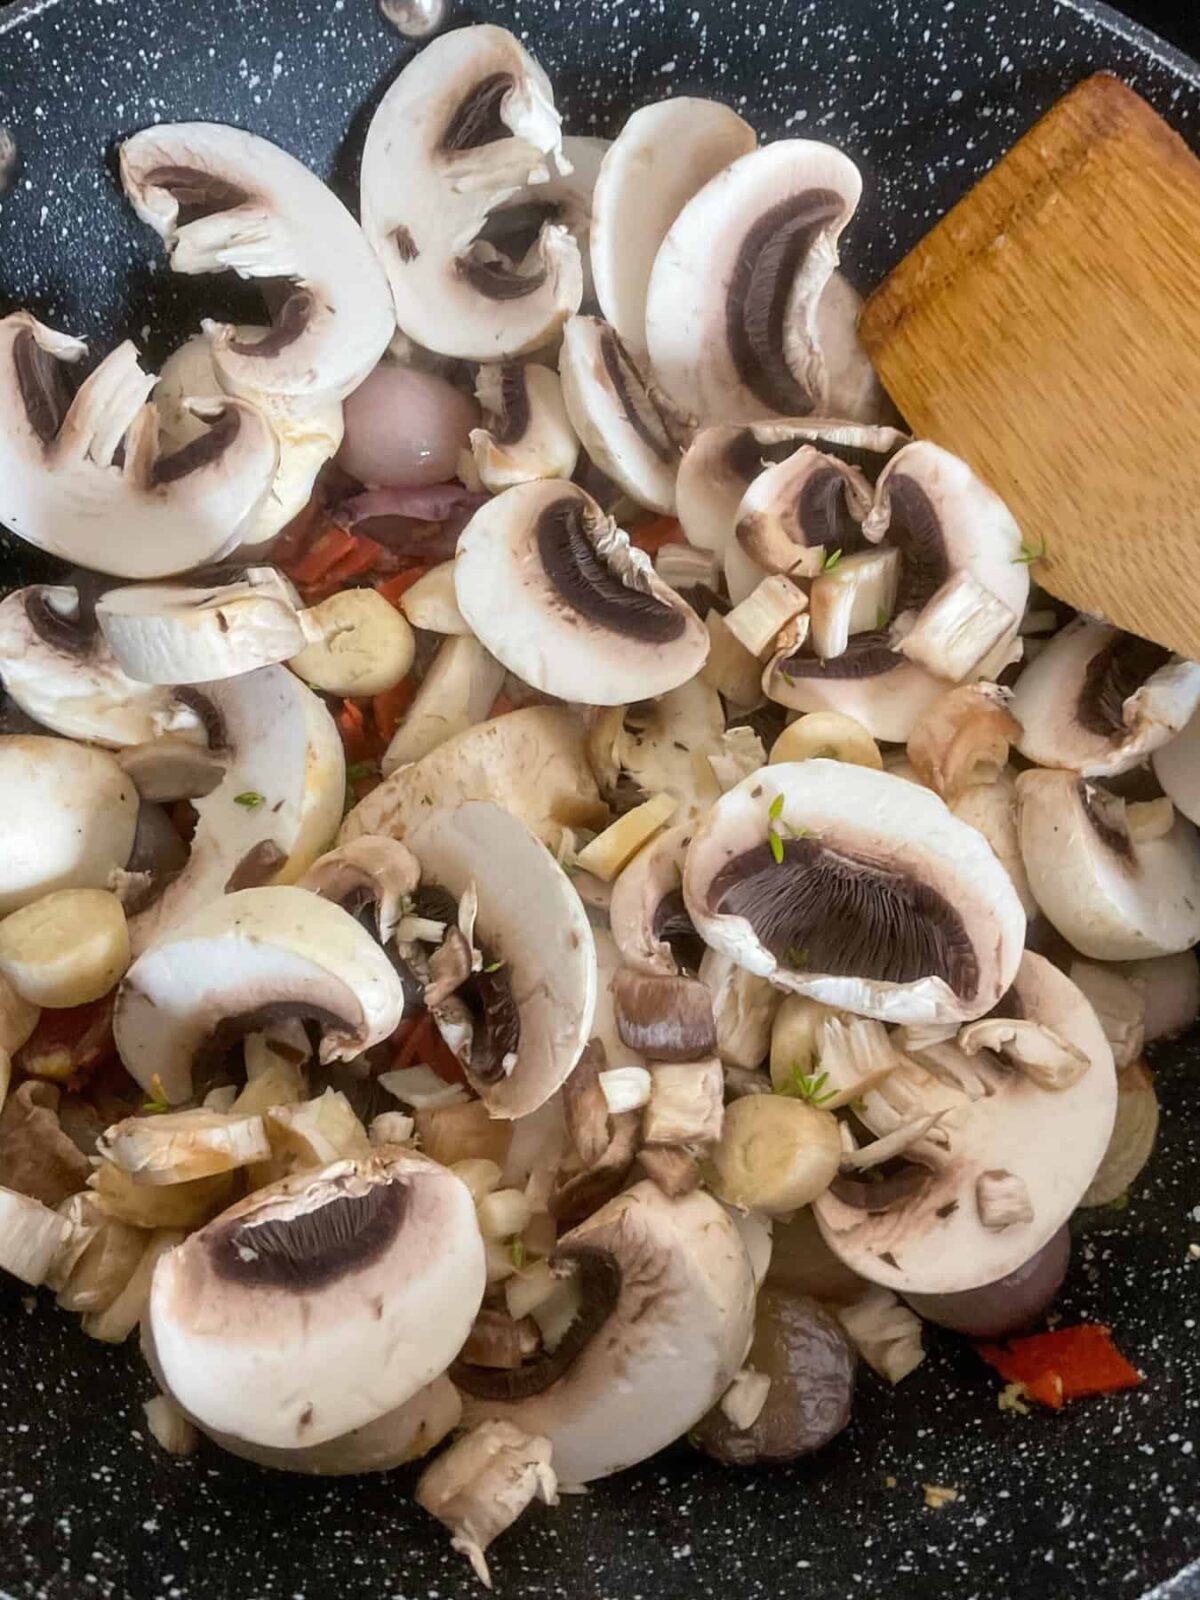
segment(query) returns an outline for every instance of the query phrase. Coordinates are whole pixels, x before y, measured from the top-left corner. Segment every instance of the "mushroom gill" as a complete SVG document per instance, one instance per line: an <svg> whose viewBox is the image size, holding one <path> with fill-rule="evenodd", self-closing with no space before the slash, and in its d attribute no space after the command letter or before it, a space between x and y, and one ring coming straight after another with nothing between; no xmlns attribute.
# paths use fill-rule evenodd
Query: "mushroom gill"
<svg viewBox="0 0 1200 1600"><path fill-rule="evenodd" d="M586 502L579 498L565 497L546 506L538 517L536 535L539 556L550 582L574 612L611 631L647 641L666 642L678 638L685 629L684 614L636 584L634 570L622 574L602 532L598 538L589 527Z"/></svg>

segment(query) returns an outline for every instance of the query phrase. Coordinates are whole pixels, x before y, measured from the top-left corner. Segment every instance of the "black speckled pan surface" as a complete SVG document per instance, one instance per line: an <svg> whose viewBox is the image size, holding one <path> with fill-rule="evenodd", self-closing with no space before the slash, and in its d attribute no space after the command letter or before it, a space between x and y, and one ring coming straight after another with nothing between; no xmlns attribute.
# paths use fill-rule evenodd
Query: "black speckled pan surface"
<svg viewBox="0 0 1200 1600"><path fill-rule="evenodd" d="M1193 1600L1200 1595L1200 1364L1196 1360L1200 1270L1187 1245L1200 1239L1200 1188L1193 1165L1200 1051L1193 1042L1157 1052L1164 1117L1160 1151L1129 1207L1081 1216L1063 1314L1109 1321L1147 1381L1132 1393L1079 1404L1056 1416L1001 1413L997 1382L966 1345L932 1335L927 1363L896 1392L866 1374L850 1429L819 1459L792 1469L737 1477L683 1448L527 1520L494 1549L493 1571L501 1594L559 1600L672 1600L705 1596L996 1600ZM725 97L767 135L806 134L840 143L865 170L865 197L845 249L848 272L867 288L1063 89L1100 66L1132 80L1186 135L1200 141L1200 73L1158 42L1085 0L499 0L454 20L500 20L532 44L552 75L572 131L611 133L630 108L684 89ZM16 188L0 202L0 305L27 303L50 322L103 342L130 333L158 360L202 312L236 303L235 291L172 278L152 237L124 206L111 176L113 141L150 121L198 117L235 122L266 134L351 190L367 110L410 51L363 0L36 0L0 13L0 120L14 131L23 158ZM177 1462L147 1440L139 1406L152 1389L133 1349L102 1348L7 1280L0 1287L0 1593L62 1600L112 1596L143 1600L440 1600L479 1592L441 1531L410 1505L408 1476L320 1482L269 1475L209 1452ZM922 1483L955 1486L959 1500L937 1512L924 1508ZM36 569L10 549L0 553L0 578L11 584Z"/></svg>

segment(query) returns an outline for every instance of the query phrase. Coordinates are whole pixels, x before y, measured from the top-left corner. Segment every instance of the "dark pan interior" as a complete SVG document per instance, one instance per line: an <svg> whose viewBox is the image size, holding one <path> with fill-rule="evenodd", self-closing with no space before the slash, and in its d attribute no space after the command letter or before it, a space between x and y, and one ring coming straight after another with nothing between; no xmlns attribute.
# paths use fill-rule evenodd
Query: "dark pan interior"
<svg viewBox="0 0 1200 1600"><path fill-rule="evenodd" d="M1049 1600L1200 1596L1197 1303L1200 1196L1189 1158L1197 1126L1197 1046L1188 1042L1155 1051L1164 1114L1160 1150L1127 1208L1081 1216L1062 1315L1107 1321L1147 1381L1133 1392L1027 1418L997 1409L998 1383L965 1344L930 1333L926 1364L895 1392L866 1373L851 1426L820 1458L791 1469L736 1476L681 1447L550 1512L535 1512L494 1549L493 1571L502 1594L601 1600L729 1595ZM767 135L808 135L841 144L864 169L865 197L844 252L849 274L866 289L1062 90L1098 67L1126 76L1193 140L1200 129L1200 77L1180 56L1086 0L501 0L453 19L501 21L531 43L550 71L571 131L611 133L629 109L667 94L696 91L727 99ZM0 202L0 306L27 304L50 322L103 343L130 333L158 360L199 318L240 302L235 289L171 277L155 241L124 206L113 180L113 141L150 121L199 117L235 122L271 136L351 194L366 115L410 50L362 0L39 0L0 18L0 113L22 150L17 188ZM263 1473L209 1451L177 1462L148 1441L139 1406L153 1391L132 1344L116 1351L85 1340L74 1321L5 1280L0 1298L0 1592L23 1597L301 1597L314 1600L472 1595L477 1586L441 1531L410 1505L408 1475L318 1482ZM9 586L45 569L8 545L0 554L0 579ZM924 1508L922 1484L955 1486L960 1499L937 1512Z"/></svg>

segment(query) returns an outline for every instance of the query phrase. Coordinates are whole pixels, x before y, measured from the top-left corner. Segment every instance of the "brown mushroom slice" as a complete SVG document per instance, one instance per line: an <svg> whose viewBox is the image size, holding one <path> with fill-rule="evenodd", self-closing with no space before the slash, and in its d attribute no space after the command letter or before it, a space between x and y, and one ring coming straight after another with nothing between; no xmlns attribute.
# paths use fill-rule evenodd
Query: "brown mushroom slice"
<svg viewBox="0 0 1200 1600"><path fill-rule="evenodd" d="M485 648L523 681L544 692L583 703L615 705L655 696L686 682L700 670L708 651L708 634L695 612L655 576L651 563L581 489L567 483L533 482L515 486L477 511L460 539L454 583L460 610Z"/></svg>
<svg viewBox="0 0 1200 1600"><path fill-rule="evenodd" d="M583 285L579 247L566 226L547 220L518 260L483 235L512 194L545 183L563 168L560 119L547 75L511 33L493 25L458 28L433 41L409 62L382 99L368 130L362 165L361 205L364 231L386 270L401 331L429 350L470 360L497 360L547 344L580 303Z"/></svg>
<svg viewBox="0 0 1200 1600"><path fill-rule="evenodd" d="M383 353L394 330L386 280L355 220L329 187L292 155L258 135L216 123L194 122L151 126L124 142L119 153L122 184L139 217L162 237L173 271L190 275L229 271L284 288L269 331L247 342L236 326L208 326L213 364L224 388L235 394L324 402L345 397L369 374Z"/></svg>
<svg viewBox="0 0 1200 1600"><path fill-rule="evenodd" d="M368 905L374 908L376 929L380 943L386 945L390 940L403 910L403 902L416 891L420 880L420 864L410 850L398 840L382 836L360 835L319 858L298 882L298 886L309 890L353 913L359 912Z"/></svg>
<svg viewBox="0 0 1200 1600"><path fill-rule="evenodd" d="M92 1169L86 1155L62 1129L59 1118L60 1090L57 1085L28 1078L0 1102L0 1185L54 1208L86 1187Z"/></svg>
<svg viewBox="0 0 1200 1600"><path fill-rule="evenodd" d="M647 297L646 338L653 369L676 404L704 424L761 417L822 414L829 391L828 361L819 332L817 309L838 261L837 242L859 201L862 179L851 161L832 147L811 141L783 140L741 156L704 186L679 213L656 256ZM856 338L852 323L843 337Z"/></svg>
<svg viewBox="0 0 1200 1600"><path fill-rule="evenodd" d="M1044 1089L1030 1073L1006 1066L985 1051L969 1058L947 1045L898 1066L880 1085L863 1093L859 1115L863 1124L882 1139L916 1118L939 1112L936 1127L909 1150L905 1169L874 1187L839 1179L814 1204L825 1241L856 1273L899 1293L950 1294L995 1282L1023 1265L1057 1233L1089 1185L1107 1146L1116 1108L1117 1082L1110 1049L1092 1007L1072 982L1042 958L1027 952L1016 977L1014 992L1026 1015L1077 1048L1090 1063L1082 1075L1062 1089ZM836 1090L850 1087L834 1061L829 1085Z"/></svg>
<svg viewBox="0 0 1200 1600"><path fill-rule="evenodd" d="M558 1223L579 1223L613 1198L625 1184L639 1144L641 1116L636 1111L611 1113L599 1076L608 1066L607 1052L601 1038L592 1038L563 1087L562 1104L566 1127L578 1161L560 1173L548 1199L548 1212ZM580 1163L581 1170L570 1170Z"/></svg>
<svg viewBox="0 0 1200 1600"><path fill-rule="evenodd" d="M1138 840L1128 830L1125 801L1069 771L1032 769L1019 775L1016 787L1021 850L1032 894L1054 928L1081 954L1096 960L1131 960L1182 952L1200 940L1200 838L1194 825L1178 815L1166 836Z"/></svg>
<svg viewBox="0 0 1200 1600"><path fill-rule="evenodd" d="M485 1286L484 1253L471 1193L452 1173L424 1157L394 1149L283 1179L241 1200L158 1262L150 1295L149 1330L163 1386L201 1427L277 1450L321 1445L392 1412L443 1372L471 1328Z"/></svg>
<svg viewBox="0 0 1200 1600"><path fill-rule="evenodd" d="M1200 705L1200 665L1170 654L1162 647L1087 617L1077 617L1055 635L1021 674L1014 689L1012 711L1023 729L1017 745L1027 760L1046 767L1067 768L1087 776L1112 776L1129 770L1178 735Z"/></svg>
<svg viewBox="0 0 1200 1600"><path fill-rule="evenodd" d="M114 349L75 389L67 371L86 355L86 346L20 311L0 320L0 514L5 525L27 542L78 566L136 579L167 575L221 558L238 544L260 508L274 477L279 448L269 425L254 407L233 398L194 403L195 415L209 424L201 438L173 454L159 453L156 416L147 399L155 379L140 369L136 348L128 341Z"/></svg>
<svg viewBox="0 0 1200 1600"><path fill-rule="evenodd" d="M564 706L528 706L480 724L446 741L420 760L393 773L345 817L338 840L343 844L364 834L402 838L432 812L476 800L492 801L526 824L551 850L559 851L565 829L584 827L600 830L607 824L609 812L600 795L586 755L586 732L582 720Z"/></svg>
<svg viewBox="0 0 1200 1600"><path fill-rule="evenodd" d="M453 811L437 810L406 831L405 842L420 864L424 884L436 884L459 901L473 885L479 899L473 939L490 957L484 968L459 985L454 996L466 1010L470 1043L463 1042L458 1029L446 1029L470 1079L494 1117L512 1120L530 1114L547 1101L571 1074L591 1034L598 987L595 948L586 912L563 870L519 819L487 802L466 802Z"/></svg>
<svg viewBox="0 0 1200 1600"><path fill-rule="evenodd" d="M712 1000L703 982L683 976L651 976L625 968L616 973L612 986L616 1021L621 1037L627 1045L650 1061L689 1062L715 1054L718 1043Z"/></svg>
<svg viewBox="0 0 1200 1600"><path fill-rule="evenodd" d="M577 1276L584 1292L580 1314L556 1350L510 1375L503 1386L480 1384L477 1374L456 1369L458 1386L468 1392L466 1419L501 1418L551 1441L556 1469L566 1485L583 1484L644 1460L687 1431L723 1394L743 1360L753 1332L754 1280L747 1252L729 1215L702 1190L670 1200L651 1182L644 1180L617 1197L560 1241L550 1262L557 1274Z"/></svg>
<svg viewBox="0 0 1200 1600"><path fill-rule="evenodd" d="M353 1058L392 1035L404 1010L403 986L388 957L351 914L296 886L245 889L216 899L151 946L129 969L118 991L114 1019L116 1045L126 1069L148 1093L158 1093L175 1106L191 1097L195 1070L268 1023L296 1017L317 1021L324 1031L320 1057L326 1062Z"/></svg>
<svg viewBox="0 0 1200 1600"><path fill-rule="evenodd" d="M1013 981L1024 940L1025 917L1010 880L981 835L956 820L933 793L884 772L821 759L767 766L724 795L697 830L685 863L684 894L693 921L707 944L755 974L835 1007L894 1022L968 1021L991 1010Z"/></svg>

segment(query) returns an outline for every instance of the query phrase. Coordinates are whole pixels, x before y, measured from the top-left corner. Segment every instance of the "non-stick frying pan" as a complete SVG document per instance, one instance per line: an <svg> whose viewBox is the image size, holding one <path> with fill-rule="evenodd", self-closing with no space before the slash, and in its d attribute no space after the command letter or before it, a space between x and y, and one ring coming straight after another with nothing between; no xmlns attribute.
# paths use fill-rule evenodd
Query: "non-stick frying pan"
<svg viewBox="0 0 1200 1600"><path fill-rule="evenodd" d="M1063 1314L1107 1321L1146 1376L1141 1389L1047 1414L1000 1412L996 1381L965 1344L931 1331L926 1364L896 1391L865 1374L850 1428L821 1456L790 1469L740 1475L705 1461L686 1446L524 1521L494 1549L493 1571L502 1594L592 1600L717 1596L992 1600L1111 1600L1200 1597L1200 1362L1196 1361L1200 1271L1187 1246L1200 1238L1200 1189L1192 1162L1200 1049L1188 1042L1155 1051L1164 1116L1159 1152L1127 1208L1080 1214ZM841 144L864 169L865 199L844 248L849 275L868 288L1062 90L1099 67L1131 80L1187 136L1200 137L1200 71L1091 0L498 0L452 20L497 20L521 34L548 67L571 131L611 133L634 106L686 90L726 98L766 135L805 134ZM170 276L156 240L132 218L113 179L113 143L146 122L200 117L238 123L277 140L353 196L359 146L371 106L412 50L361 0L34 0L0 13L0 120L15 133L23 160L15 189L0 201L0 299L102 343L130 333L159 360L199 318L239 304L239 290ZM325 1481L270 1475L208 1450L181 1462L148 1440L140 1407L153 1389L134 1347L98 1347L70 1319L6 1281L0 1285L0 1591L12 1596L344 1600L468 1596L477 1587L442 1531L412 1505L408 1475ZM40 571L24 549L0 550L0 579L10 586ZM925 1507L922 1484L954 1486L960 1498L936 1512Z"/></svg>

